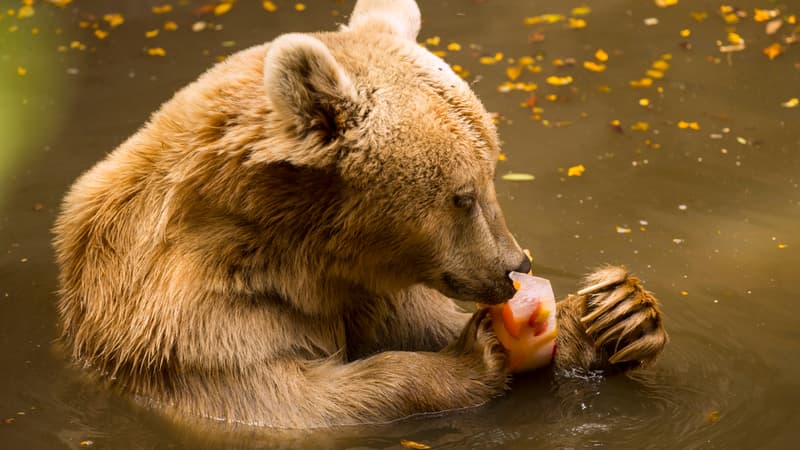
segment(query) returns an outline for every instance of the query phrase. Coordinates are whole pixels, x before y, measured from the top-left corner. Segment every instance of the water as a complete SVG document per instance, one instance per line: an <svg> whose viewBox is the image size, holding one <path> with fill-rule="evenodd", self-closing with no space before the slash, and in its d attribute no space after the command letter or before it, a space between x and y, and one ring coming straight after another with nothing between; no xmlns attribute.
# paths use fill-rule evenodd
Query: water
<svg viewBox="0 0 800 450"><path fill-rule="evenodd" d="M352 7L352 2L309 1L304 12L293 11L293 3L276 1L279 11L267 14L258 2L241 1L225 16L193 14L203 2L173 2L171 12L158 16L149 10L155 2L77 0L63 10L37 1L35 16L20 21L5 14L0 23L0 117L3 143L0 159L0 448L76 448L89 439L95 448L401 448L401 438L422 442L437 448L793 448L800 436L800 369L794 283L797 279L800 213L800 108L784 108L780 104L800 95L800 46L785 44L785 52L771 61L761 50L796 28L785 23L774 37L752 20L753 6L800 14L797 3L744 0L736 4L750 14L730 30L718 14L720 2L688 1L663 9L648 1L420 1L425 21L419 41L439 35L438 51L455 41L463 49L448 52L447 60L472 72L469 78L490 111L498 112L507 160L499 163L499 172L531 173L535 181L497 183L509 224L519 241L533 250L538 275L550 278L558 296L574 290L582 274L602 263L625 263L661 300L671 341L657 365L629 377L588 378L575 375L557 383L539 373L518 378L508 396L479 408L383 425L303 433L283 433L208 425L204 432L189 431L88 382L54 349L56 272L48 234L62 196L73 179L132 133L159 104L222 56L286 32L332 29ZM540 55L541 74L524 71L518 81L534 82L542 120L532 120L526 92L500 93L496 87L507 80L508 58ZM591 6L584 29L570 29L566 22L525 27L522 19L546 13L568 14L579 5ZM628 86L666 52L671 55L665 77L646 90ZM733 28L746 42L747 50L728 56L717 51L717 39L725 46ZM593 73L581 67L600 47L610 55L605 72ZM143 33L174 20L180 27L148 40ZM572 85L553 88L544 79L551 75L573 75ZM111 30L101 16L121 12L126 23ZM192 33L192 23L203 20L223 28ZM495 65L480 65L478 57L504 53ZM582 163L586 169L581 177L567 177L567 169ZM552 60L575 58L575 67L555 68ZM91 22L110 32L103 40L92 35ZM164 47L165 57L144 55L146 47ZM631 124L647 121L648 131L632 131ZM701 23L689 15L692 11L709 13ZM619 119L623 134L608 124ZM658 18L658 25L644 25L648 17ZM19 8L20 2L8 2L3 9Z"/></svg>

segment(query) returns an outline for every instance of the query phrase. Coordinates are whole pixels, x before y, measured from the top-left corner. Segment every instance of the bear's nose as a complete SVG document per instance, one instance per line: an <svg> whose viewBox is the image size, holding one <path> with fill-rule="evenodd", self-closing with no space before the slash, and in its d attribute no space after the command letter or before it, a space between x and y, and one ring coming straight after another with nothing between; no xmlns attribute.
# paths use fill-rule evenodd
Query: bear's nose
<svg viewBox="0 0 800 450"><path fill-rule="evenodd" d="M520 264L514 271L517 272L526 274L531 271L531 263L527 256L523 256L523 259Z"/></svg>

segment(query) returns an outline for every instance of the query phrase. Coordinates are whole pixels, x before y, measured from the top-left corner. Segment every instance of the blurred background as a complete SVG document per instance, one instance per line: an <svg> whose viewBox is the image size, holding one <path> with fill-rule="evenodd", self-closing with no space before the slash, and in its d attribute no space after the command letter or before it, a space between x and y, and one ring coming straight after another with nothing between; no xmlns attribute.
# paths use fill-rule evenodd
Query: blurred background
<svg viewBox="0 0 800 450"><path fill-rule="evenodd" d="M671 342L657 365L628 377L569 375L555 379L537 373L517 378L509 395L481 408L402 421L396 424L302 433L210 426L205 431L176 427L155 414L80 378L80 371L54 350L56 276L49 233L61 200L73 180L138 129L162 102L224 56L290 31L332 30L346 21L354 1L265 1L3 0L0 17L0 447L35 449L72 448L404 448L403 439L436 448L794 448L800 436L799 312L793 296L800 260L800 43L800 5L791 1L743 0L733 3L699 0L419 0L424 20L418 42L445 59L473 88L496 118L503 143L497 186L506 217L519 242L533 252L535 273L551 279L558 297L574 292L583 274L603 263L625 264L661 299Z"/></svg>

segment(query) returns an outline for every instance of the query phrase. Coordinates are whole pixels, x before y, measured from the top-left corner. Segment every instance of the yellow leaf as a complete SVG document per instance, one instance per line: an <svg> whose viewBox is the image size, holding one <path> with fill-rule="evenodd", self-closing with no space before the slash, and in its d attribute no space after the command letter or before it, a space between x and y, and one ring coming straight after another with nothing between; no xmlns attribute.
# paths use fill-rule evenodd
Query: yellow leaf
<svg viewBox="0 0 800 450"><path fill-rule="evenodd" d="M479 58L479 60L480 64L487 65L491 65L496 63L497 62L493 57L487 56L483 56Z"/></svg>
<svg viewBox="0 0 800 450"><path fill-rule="evenodd" d="M650 78L646 77L638 80L631 80L629 83L631 87L648 87L652 86L653 82L654 81Z"/></svg>
<svg viewBox="0 0 800 450"><path fill-rule="evenodd" d="M741 36L734 32L730 32L727 38L729 43L734 44L739 44L744 42L744 40Z"/></svg>
<svg viewBox="0 0 800 450"><path fill-rule="evenodd" d="M792 98L787 101L782 103L781 102L781 106L785 108L792 108L797 107L799 103L800 105L800 100L797 98Z"/></svg>
<svg viewBox="0 0 800 450"><path fill-rule="evenodd" d="M100 29L96 29L95 31L94 29L94 35L99 39L104 39L108 36L108 32L104 31Z"/></svg>
<svg viewBox="0 0 800 450"><path fill-rule="evenodd" d="M529 56L523 56L518 59L518 63L522 66L525 66L534 64L535 60L533 57Z"/></svg>
<svg viewBox="0 0 800 450"><path fill-rule="evenodd" d="M20 67L17 67L16 71L19 76L25 76L27 73L27 69L23 67L19 66Z"/></svg>
<svg viewBox="0 0 800 450"><path fill-rule="evenodd" d="M507 159L507 155L503 152L499 152L498 155L498 161L506 161Z"/></svg>
<svg viewBox="0 0 800 450"><path fill-rule="evenodd" d="M775 9L771 10L761 9L755 8L754 13L753 20L756 22L764 22L772 19L780 15L780 10Z"/></svg>
<svg viewBox="0 0 800 450"><path fill-rule="evenodd" d="M736 24L740 21L739 20L738 16L734 13L723 14L723 21L727 24L731 25Z"/></svg>
<svg viewBox="0 0 800 450"><path fill-rule="evenodd" d="M681 292L680 290L680 295L684 296L688 296L689 295L688 291L682 290Z"/></svg>
<svg viewBox="0 0 800 450"><path fill-rule="evenodd" d="M570 76L565 76L561 77L557 76L550 76L545 80L548 84L556 86L563 86L571 84L573 82L573 78Z"/></svg>
<svg viewBox="0 0 800 450"><path fill-rule="evenodd" d="M461 49L461 45L455 42L452 42L448 44L447 49L450 51L460 51Z"/></svg>
<svg viewBox="0 0 800 450"><path fill-rule="evenodd" d="M403 439L401 439L400 442L401 445L407 448L419 450L424 450L432 448L428 445L421 443L409 440Z"/></svg>
<svg viewBox="0 0 800 450"><path fill-rule="evenodd" d="M306 9L306 5L302 3L297 3L294 5L294 9L297 11L303 11Z"/></svg>
<svg viewBox="0 0 800 450"><path fill-rule="evenodd" d="M523 173L515 173L511 172L505 174L501 176L501 179L507 181L531 181L535 180L535 176L531 174Z"/></svg>
<svg viewBox="0 0 800 450"><path fill-rule="evenodd" d="M569 28L574 29L581 29L586 27L587 26L587 22L583 19L569 18Z"/></svg>
<svg viewBox="0 0 800 450"><path fill-rule="evenodd" d="M168 21L164 23L163 28L165 30L169 31L173 31L178 29L178 26L176 22L172 21Z"/></svg>
<svg viewBox="0 0 800 450"><path fill-rule="evenodd" d="M640 98L638 102L640 106L645 106L645 107L650 105L650 100L646 98Z"/></svg>
<svg viewBox="0 0 800 450"><path fill-rule="evenodd" d="M716 410L714 410L707 413L705 418L706 422L714 424L720 420L720 412Z"/></svg>
<svg viewBox="0 0 800 450"><path fill-rule="evenodd" d="M649 123L647 122L639 121L631 125L631 130L636 131L647 131L649 128Z"/></svg>
<svg viewBox="0 0 800 450"><path fill-rule="evenodd" d="M145 32L145 37L148 38L153 38L159 35L159 30L157 29L152 29L154 30L149 30Z"/></svg>
<svg viewBox="0 0 800 450"><path fill-rule="evenodd" d="M656 70L663 71L661 72L668 70L670 66L666 61L662 60L657 60L652 64L652 68Z"/></svg>
<svg viewBox="0 0 800 450"><path fill-rule="evenodd" d="M219 16L228 13L232 8L232 3L223 2L225 3L220 3L213 8L214 15Z"/></svg>
<svg viewBox="0 0 800 450"><path fill-rule="evenodd" d="M568 177L577 177L582 176L585 170L585 167L581 164L580 164L573 166L569 167L567 173Z"/></svg>
<svg viewBox="0 0 800 450"><path fill-rule="evenodd" d="M616 232L620 234L627 234L631 233L631 229L626 227L620 226L616 226Z"/></svg>
<svg viewBox="0 0 800 450"><path fill-rule="evenodd" d="M23 19L31 17L35 14L35 10L34 10L33 6L29 5L26 4L19 9L17 13L17 17L20 19Z"/></svg>
<svg viewBox="0 0 800 450"><path fill-rule="evenodd" d="M433 46L438 46L440 42L440 37L438 36L434 36L426 39L426 44Z"/></svg>
<svg viewBox="0 0 800 450"><path fill-rule="evenodd" d="M687 28L688 29L682 29L680 32L680 36L686 38L690 37L691 35L691 30Z"/></svg>
<svg viewBox="0 0 800 450"><path fill-rule="evenodd" d="M779 55L783 52L783 48L779 43L774 43L764 49L763 48L763 53L768 56L770 60L773 60Z"/></svg>
<svg viewBox="0 0 800 450"><path fill-rule="evenodd" d="M650 69L645 72L647 76L648 77L654 79L661 79L664 77L664 73L662 71Z"/></svg>
<svg viewBox="0 0 800 450"><path fill-rule="evenodd" d="M151 7L151 11L155 14L164 14L169 12L172 11L172 6L169 4L163 4L165 5L155 6Z"/></svg>
<svg viewBox="0 0 800 450"><path fill-rule="evenodd" d="M659 7L664 8L672 6L678 4L678 0L655 0L655 4Z"/></svg>
<svg viewBox="0 0 800 450"><path fill-rule="evenodd" d="M690 122L682 120L681 120L677 123L677 127L681 129L686 129L699 130L700 128L699 123L694 121Z"/></svg>
<svg viewBox="0 0 800 450"><path fill-rule="evenodd" d="M606 67L604 64L593 62L595 61L586 61L583 63L583 67L588 70L594 72L600 72L605 71Z"/></svg>
<svg viewBox="0 0 800 450"><path fill-rule="evenodd" d="M691 13L690 11L690 16L695 20L699 22L701 22L707 19L709 15L705 12L699 11L692 11Z"/></svg>
<svg viewBox="0 0 800 450"><path fill-rule="evenodd" d="M514 81L520 76L522 69L519 67L508 67L506 70L506 74L508 78L512 81Z"/></svg>
<svg viewBox="0 0 800 450"><path fill-rule="evenodd" d="M780 249L784 249L788 247L788 244L782 243L780 243L776 246Z"/></svg>
<svg viewBox="0 0 800 450"><path fill-rule="evenodd" d="M121 14L117 13L112 13L103 15L103 20L107 22L111 28L115 28L120 25L124 24L124 18Z"/></svg>
<svg viewBox="0 0 800 450"><path fill-rule="evenodd" d="M571 15L576 16L582 16L587 15L591 12L591 8L589 6L583 5L582 6L576 7L571 10Z"/></svg>
<svg viewBox="0 0 800 450"><path fill-rule="evenodd" d="M160 47L156 47L154 48L148 48L147 50L147 54L151 56L158 56L162 57L166 55L166 53L164 49Z"/></svg>
<svg viewBox="0 0 800 450"><path fill-rule="evenodd" d="M609 55L602 49L598 49L595 53L594 55L596 60L600 62L604 62L608 61L609 57Z"/></svg>
<svg viewBox="0 0 800 450"><path fill-rule="evenodd" d="M63 8L67 6L71 3L72 3L72 0L47 0L47 2L56 6Z"/></svg>
<svg viewBox="0 0 800 450"><path fill-rule="evenodd" d="M277 6L271 1L267 0L262 1L262 6L266 11L270 12L274 12L277 10Z"/></svg>

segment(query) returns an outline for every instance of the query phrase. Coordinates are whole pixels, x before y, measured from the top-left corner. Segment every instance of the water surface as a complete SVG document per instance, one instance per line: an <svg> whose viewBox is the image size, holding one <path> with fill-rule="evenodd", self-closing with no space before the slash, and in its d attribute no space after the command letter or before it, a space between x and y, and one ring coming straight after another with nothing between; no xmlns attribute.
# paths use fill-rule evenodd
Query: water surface
<svg viewBox="0 0 800 450"><path fill-rule="evenodd" d="M784 42L798 27L786 23L772 36L753 17L753 8L778 8L783 18L800 13L797 3L744 0L736 4L748 15L726 25L716 1L685 1L664 9L649 1L421 0L424 22L419 40L470 72L468 79L489 110L497 113L506 158L497 171L531 173L536 180L523 182L498 181L498 190L509 224L520 242L532 250L539 275L551 278L559 296L575 290L582 274L601 263L625 263L661 299L671 342L657 365L629 377L571 377L557 383L538 374L517 378L509 395L484 407L386 425L307 433L279 433L212 426L204 433L192 433L87 382L54 350L56 273L48 234L63 194L74 179L135 131L158 105L224 55L271 39L283 32L333 29L352 8L353 1L308 1L304 12L295 11L293 2L274 1L279 10L268 14L257 1L240 1L225 15L202 14L203 1L172 2L172 11L156 15L150 8L163 2L77 0L63 9L37 1L34 16L21 20L4 13L0 22L0 117L3 143L0 153L0 435L3 448L77 448L90 442L94 448L400 448L401 438L422 442L437 448L793 448L800 436L800 369L794 283L798 280L800 205L800 109L781 106L800 93L800 45ZM515 82L537 84L536 91L499 91L524 56L533 57L538 74L524 67ZM657 60L670 65L650 88L631 88ZM604 72L586 71L583 61L595 61L598 48L609 54ZM745 40L744 51L725 54L718 47L731 44L733 31ZM555 23L524 24L524 18L550 13ZM550 86L546 80L552 75L573 77L568 86ZM784 52L771 60L762 49L779 42ZM113 28L103 15L121 13L125 23ZM147 48L164 48L165 57L147 55ZM585 167L581 176L567 176L570 167ZM574 7L589 6L587 15L571 14ZM207 29L193 33L192 24L205 21ZM647 131L630 129L636 122L647 122ZM178 30L163 30L165 21L175 21ZM110 34L99 40L94 24ZM151 29L160 29L158 37L144 37ZM482 65L481 56L496 62Z"/></svg>

